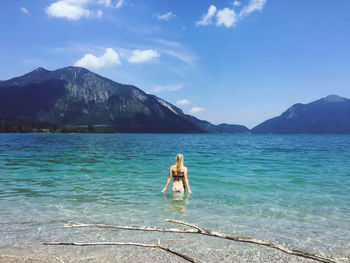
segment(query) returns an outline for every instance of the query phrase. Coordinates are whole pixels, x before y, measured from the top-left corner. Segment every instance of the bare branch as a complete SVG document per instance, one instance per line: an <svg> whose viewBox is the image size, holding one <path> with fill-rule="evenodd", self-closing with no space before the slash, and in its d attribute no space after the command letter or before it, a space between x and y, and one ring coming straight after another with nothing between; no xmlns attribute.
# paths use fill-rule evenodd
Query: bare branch
<svg viewBox="0 0 350 263"><path fill-rule="evenodd" d="M337 263L337 261L319 256L314 254L294 249L288 248L279 244L265 241L248 237L234 236L229 235L201 228L195 225L180 221L168 219L165 221L169 222L189 226L197 230L191 229L163 228L149 227L124 226L116 225L94 224L87 224L81 223L71 222L64 227L87 227L108 228L123 229L128 230L151 231L166 232L183 233L200 234L220 238L238 242L242 242L265 246L279 250L287 254L307 258L312 259L319 262L326 263Z"/></svg>
<svg viewBox="0 0 350 263"><path fill-rule="evenodd" d="M64 227L70 228L79 227L89 227L104 228L121 229L128 230L149 231L165 232L186 233L197 233L198 231L192 229L188 229L168 228L146 227L126 226L116 225L96 224L88 224L70 221L69 223L64 225Z"/></svg>
<svg viewBox="0 0 350 263"><path fill-rule="evenodd" d="M327 263L337 263L337 262L317 255L302 251L288 248L276 243L268 242L261 240L248 237L232 236L209 230L198 227L198 226L181 221L169 219L165 220L168 222L190 226L197 229L199 231L198 234L201 234L230 240L238 242L242 242L255 244L265 246L276 249L288 254L298 256L315 260L320 262Z"/></svg>

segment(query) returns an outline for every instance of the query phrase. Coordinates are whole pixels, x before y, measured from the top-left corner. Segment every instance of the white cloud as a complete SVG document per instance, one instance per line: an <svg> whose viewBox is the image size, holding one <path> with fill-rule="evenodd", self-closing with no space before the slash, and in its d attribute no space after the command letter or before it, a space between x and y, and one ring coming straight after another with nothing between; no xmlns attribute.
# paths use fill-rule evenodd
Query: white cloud
<svg viewBox="0 0 350 263"><path fill-rule="evenodd" d="M243 19L252 13L256 11L261 11L268 0L249 0L248 4L240 9L242 10L236 12L235 10L228 8L224 8L218 11L214 5L210 6L206 15L204 15L200 21L196 22L196 25L208 25L212 24L212 18L216 13L216 25L219 26L223 25L227 27L234 27L238 21ZM240 1L233 1L232 5L237 8L242 5Z"/></svg>
<svg viewBox="0 0 350 263"><path fill-rule="evenodd" d="M172 18L176 16L171 12L170 12L163 14L164 15L158 14L156 15L159 21L160 20L164 20L168 21L171 17Z"/></svg>
<svg viewBox="0 0 350 263"><path fill-rule="evenodd" d="M75 63L75 66L84 67L90 69L97 69L105 67L117 65L121 65L121 61L120 61L118 53L116 52L111 48L107 48L103 56L98 57L94 55L90 54L87 54L82 58Z"/></svg>
<svg viewBox="0 0 350 263"><path fill-rule="evenodd" d="M190 104L191 102L188 100L184 99L182 100L178 100L176 103L176 104L181 106Z"/></svg>
<svg viewBox="0 0 350 263"><path fill-rule="evenodd" d="M78 20L83 17L90 18L88 17L95 18L101 18L103 13L101 10L96 10L96 5L101 5L107 8L113 8L112 4L112 0L57 0L49 5L45 10L48 16L58 18L64 18L70 20ZM116 8L122 7L124 0L119 0L116 5Z"/></svg>
<svg viewBox="0 0 350 263"><path fill-rule="evenodd" d="M196 24L197 26L202 25L208 25L212 23L212 18L215 14L217 10L215 6L214 5L210 5L210 6L206 15L203 16L201 20L196 22Z"/></svg>
<svg viewBox="0 0 350 263"><path fill-rule="evenodd" d="M141 63L149 61L160 56L160 54L158 51L150 49L146 50L141 50L137 49L133 51L131 57L127 60L131 63Z"/></svg>
<svg viewBox="0 0 350 263"><path fill-rule="evenodd" d="M232 6L240 6L241 4L242 3L238 1L234 1L232 4L234 5Z"/></svg>
<svg viewBox="0 0 350 263"><path fill-rule="evenodd" d="M189 113L191 114L195 114L205 110L204 108L200 107L194 107L190 109Z"/></svg>
<svg viewBox="0 0 350 263"><path fill-rule="evenodd" d="M21 10L24 14L29 15L30 15L30 13L28 9L24 7L22 7Z"/></svg>
<svg viewBox="0 0 350 263"><path fill-rule="evenodd" d="M237 16L236 12L232 9L226 8L223 9L218 11L216 17L217 17L217 21L216 23L218 26L223 25L227 26L225 27L230 27L235 26L235 24L237 20Z"/></svg>
<svg viewBox="0 0 350 263"><path fill-rule="evenodd" d="M153 91L154 92L159 93L157 92L161 92L176 91L181 89L185 86L182 84L176 84L174 85L156 85Z"/></svg>
<svg viewBox="0 0 350 263"><path fill-rule="evenodd" d="M116 5L116 8L121 8L123 6L124 2L124 0L119 0Z"/></svg>
<svg viewBox="0 0 350 263"><path fill-rule="evenodd" d="M250 0L247 6L246 6L240 11L239 16L240 17L242 18L247 16L251 13L255 11L261 11L266 3L268 1L266 0Z"/></svg>
<svg viewBox="0 0 350 263"><path fill-rule="evenodd" d="M49 16L54 17L61 18L65 18L69 20L78 20L82 17L89 17L90 15L90 11L84 7L85 1L62 0L61 0L53 3L49 6L46 8L46 12Z"/></svg>

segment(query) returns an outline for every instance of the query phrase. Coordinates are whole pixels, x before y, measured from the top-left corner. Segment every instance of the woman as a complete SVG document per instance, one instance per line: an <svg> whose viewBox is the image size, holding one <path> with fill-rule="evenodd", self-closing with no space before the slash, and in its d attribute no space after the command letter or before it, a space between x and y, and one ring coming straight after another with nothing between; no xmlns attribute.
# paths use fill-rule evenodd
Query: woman
<svg viewBox="0 0 350 263"><path fill-rule="evenodd" d="M187 173L187 169L188 168L183 165L184 158L182 154L177 154L176 159L176 164L170 166L169 173L166 183L162 191L163 192L165 192L170 182L172 177L174 178L172 189L173 192L184 192L185 190L185 184L189 193L193 193L192 192L190 188Z"/></svg>

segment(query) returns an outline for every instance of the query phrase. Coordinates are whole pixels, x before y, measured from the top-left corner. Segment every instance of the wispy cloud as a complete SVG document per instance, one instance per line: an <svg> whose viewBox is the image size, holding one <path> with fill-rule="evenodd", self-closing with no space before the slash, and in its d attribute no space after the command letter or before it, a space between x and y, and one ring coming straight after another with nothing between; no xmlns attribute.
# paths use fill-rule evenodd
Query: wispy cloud
<svg viewBox="0 0 350 263"><path fill-rule="evenodd" d="M75 66L83 67L94 70L95 69L103 68L104 67L108 67L116 65L121 65L121 61L120 61L118 53L111 48L107 48L105 52L102 56L98 57L92 54L87 54L82 58L75 63Z"/></svg>
<svg viewBox="0 0 350 263"><path fill-rule="evenodd" d="M182 47L183 45L181 43L173 41L165 40L167 39L155 38L157 39L153 39L160 44L165 45L163 46L176 47Z"/></svg>
<svg viewBox="0 0 350 263"><path fill-rule="evenodd" d="M127 60L131 63L141 63L149 61L154 59L160 57L160 53L158 51L150 49L145 50L141 50L137 49L133 51L131 57Z"/></svg>
<svg viewBox="0 0 350 263"><path fill-rule="evenodd" d="M204 111L205 109L201 107L195 107L191 108L189 112L190 114L194 114Z"/></svg>
<svg viewBox="0 0 350 263"><path fill-rule="evenodd" d="M116 8L121 8L124 4L124 0L119 0L116 5Z"/></svg>
<svg viewBox="0 0 350 263"><path fill-rule="evenodd" d="M101 4L107 7L112 7L112 3L111 0L97 0L97 3Z"/></svg>
<svg viewBox="0 0 350 263"><path fill-rule="evenodd" d="M163 92L176 91L182 89L184 86L184 84L177 84L173 85L156 85L153 91L154 92L156 93Z"/></svg>
<svg viewBox="0 0 350 263"><path fill-rule="evenodd" d="M56 47L52 49L49 49L48 52L51 52L55 54L64 55L66 54L73 55L77 53L101 53L105 51L107 47L103 46L99 46L86 43L69 42L66 46L64 46Z"/></svg>
<svg viewBox="0 0 350 263"><path fill-rule="evenodd" d="M182 106L187 105L191 103L189 100L185 99L181 100L178 100L176 103L177 105Z"/></svg>
<svg viewBox="0 0 350 263"><path fill-rule="evenodd" d="M202 25L208 25L212 23L212 18L215 14L217 10L217 9L214 5L210 5L210 6L206 14L204 15L203 16L201 20L196 22L196 24L197 26Z"/></svg>
<svg viewBox="0 0 350 263"><path fill-rule="evenodd" d="M167 55L176 59L190 66L191 67L195 66L194 65L195 60L198 58L192 51L185 47L182 43L168 40L159 38L155 38L157 39L152 39L159 44L157 49L163 54Z"/></svg>
<svg viewBox="0 0 350 263"><path fill-rule="evenodd" d="M30 15L30 13L28 9L24 7L22 7L21 10L24 14L29 15Z"/></svg>
<svg viewBox="0 0 350 263"><path fill-rule="evenodd" d="M98 18L101 18L103 14L104 13L100 10L97 10L96 15Z"/></svg>
<svg viewBox="0 0 350 263"><path fill-rule="evenodd" d="M172 18L176 16L171 12L168 12L164 14L156 14L156 16L158 19L159 20L165 20L167 21Z"/></svg>
<svg viewBox="0 0 350 263"><path fill-rule="evenodd" d="M233 8L224 8L218 11L214 5L210 6L206 15L202 17L202 19L196 23L197 26L201 25L206 26L212 24L212 20L216 13L216 24L217 26L234 27L238 21L243 19L252 13L256 11L261 11L266 4L267 0L249 0L248 4L244 6L240 10L236 12ZM242 5L240 1L235 1L231 4L236 8Z"/></svg>
<svg viewBox="0 0 350 263"><path fill-rule="evenodd" d="M249 15L250 14L255 11L261 11L266 3L268 1L266 0L250 0L250 1L247 6L246 6L240 11L239 16L241 18L242 18Z"/></svg>
<svg viewBox="0 0 350 263"><path fill-rule="evenodd" d="M196 58L195 56L191 54L187 54L183 52L181 53L177 51L166 49L165 48L162 52L169 55L174 57L179 60L186 63L187 64L192 67L194 66L194 61Z"/></svg>

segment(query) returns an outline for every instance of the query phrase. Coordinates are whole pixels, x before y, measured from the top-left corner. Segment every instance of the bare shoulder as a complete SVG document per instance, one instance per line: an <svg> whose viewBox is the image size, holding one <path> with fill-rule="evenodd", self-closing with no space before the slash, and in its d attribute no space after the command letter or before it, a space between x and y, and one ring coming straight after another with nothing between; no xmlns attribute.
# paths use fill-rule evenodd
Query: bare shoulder
<svg viewBox="0 0 350 263"><path fill-rule="evenodd" d="M186 166L183 166L183 170L187 172L187 170L188 170Z"/></svg>
<svg viewBox="0 0 350 263"><path fill-rule="evenodd" d="M176 168L176 166L175 165L171 165L170 168L170 170L175 170Z"/></svg>

